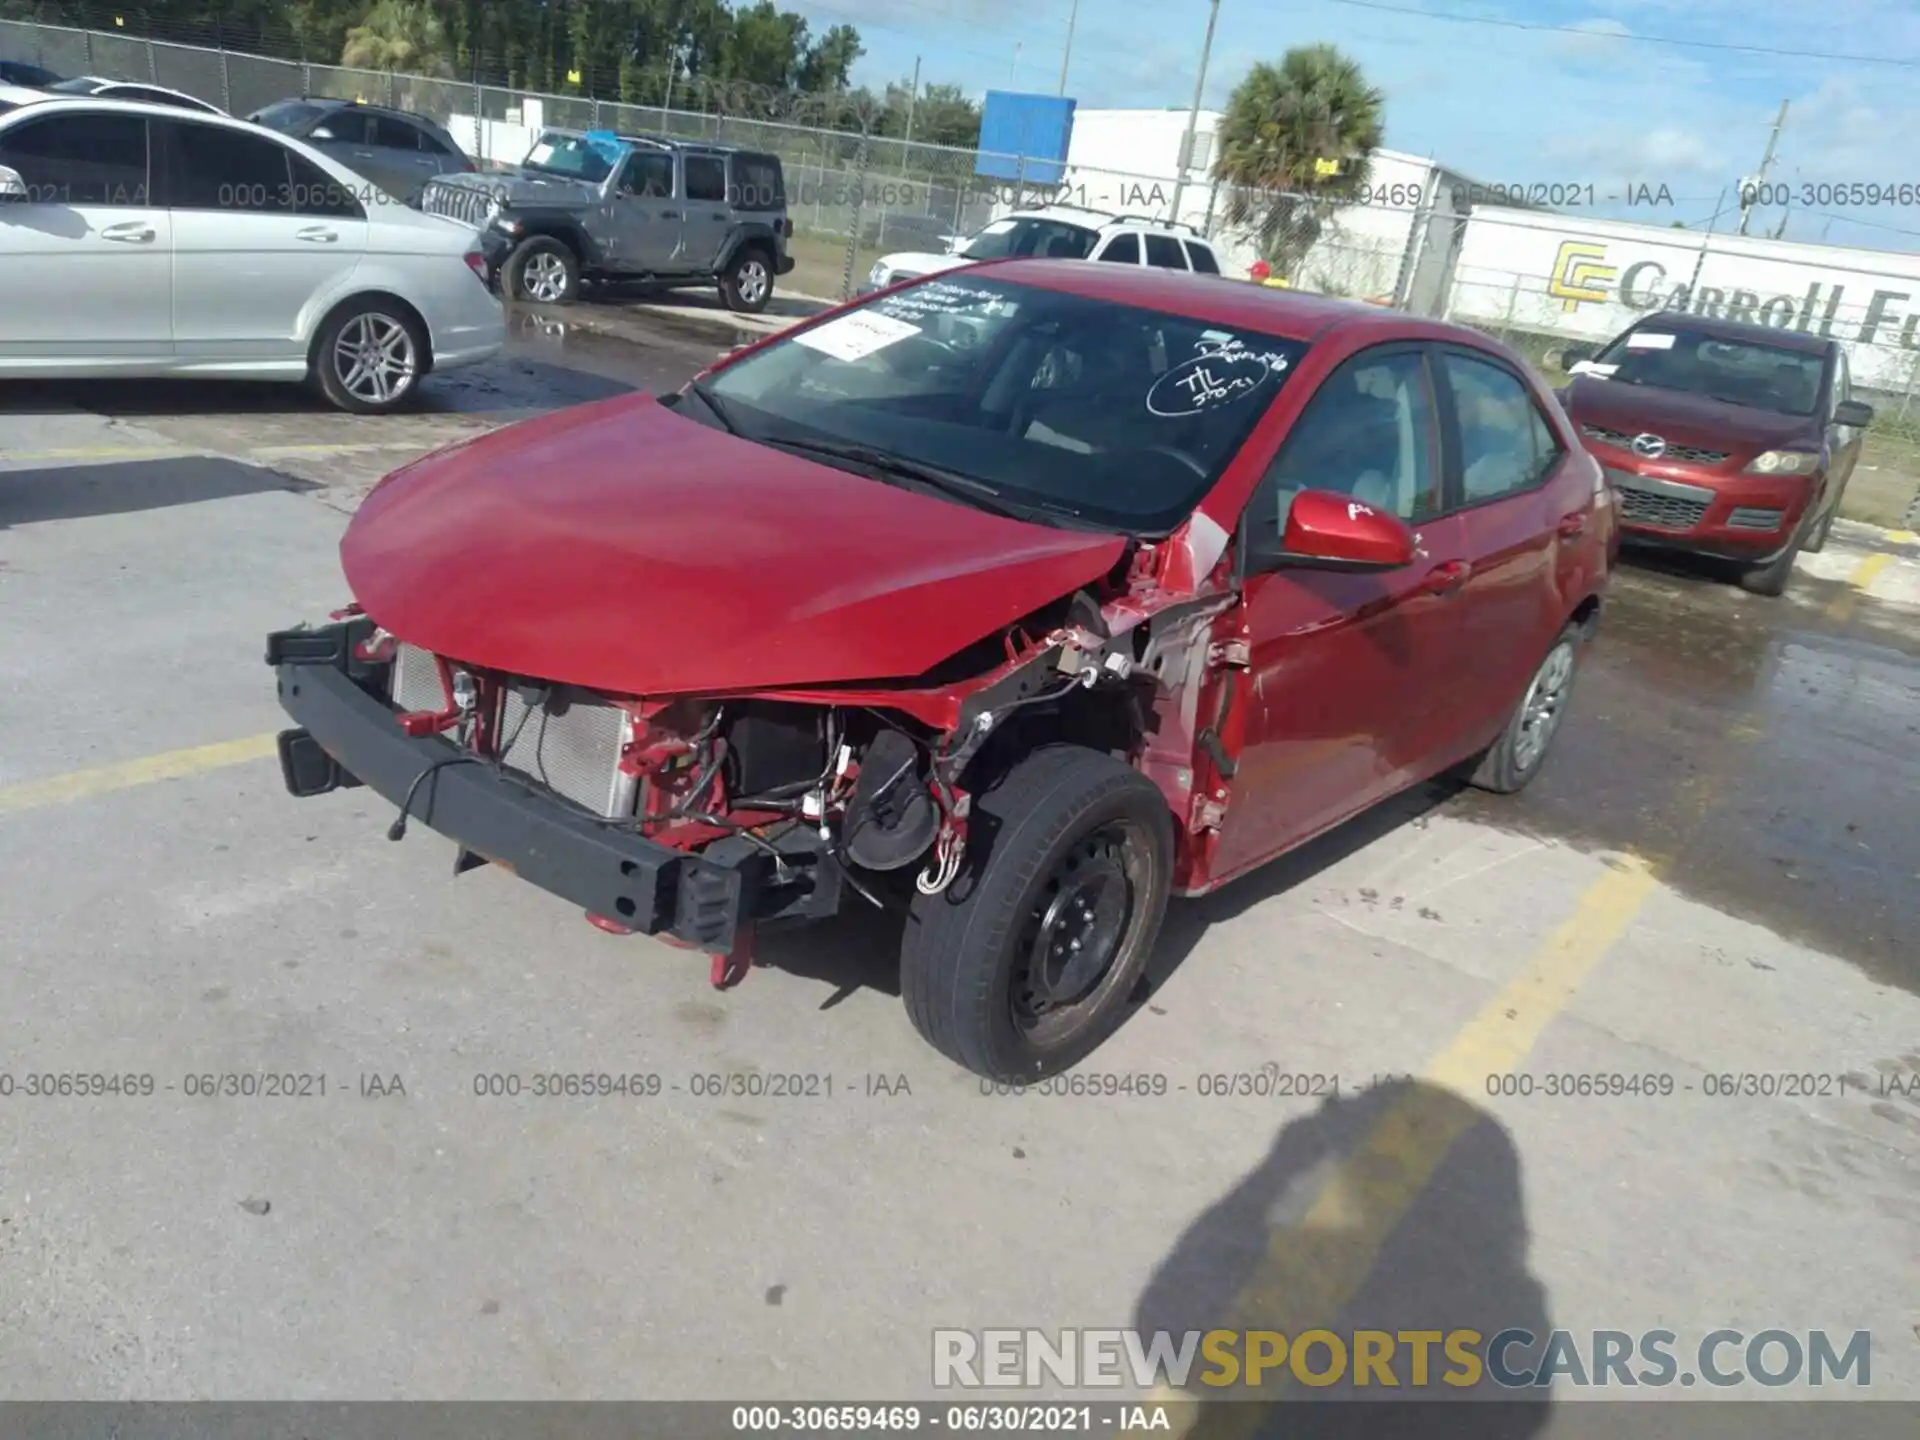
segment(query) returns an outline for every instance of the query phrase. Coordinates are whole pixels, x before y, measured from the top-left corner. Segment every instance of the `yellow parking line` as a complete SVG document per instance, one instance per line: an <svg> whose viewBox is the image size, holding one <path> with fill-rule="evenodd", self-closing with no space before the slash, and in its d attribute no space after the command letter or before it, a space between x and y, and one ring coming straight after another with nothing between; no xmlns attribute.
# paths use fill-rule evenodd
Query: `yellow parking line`
<svg viewBox="0 0 1920 1440"><path fill-rule="evenodd" d="M1862 594L1866 593L1875 578L1893 563L1893 556L1885 552L1876 552L1862 557L1847 582L1850 588L1836 595L1825 608L1828 619L1843 623L1851 617Z"/></svg>
<svg viewBox="0 0 1920 1440"><path fill-rule="evenodd" d="M0 816L101 796L152 783L200 774L276 755L276 735L266 734L164 753L27 782L0 789Z"/></svg>
<svg viewBox="0 0 1920 1440"><path fill-rule="evenodd" d="M1904 530L1897 530L1887 532L1887 538L1891 543L1900 544L1920 543L1920 533Z"/></svg>
<svg viewBox="0 0 1920 1440"><path fill-rule="evenodd" d="M1523 1061L1552 1020L1560 1015L1658 886L1654 870L1646 859L1628 855L1586 888L1571 915L1551 934L1531 960L1427 1065L1420 1079L1328 1173L1311 1206L1296 1222L1275 1226L1253 1276L1214 1328L1275 1330L1290 1336L1331 1324L1366 1282L1389 1238L1417 1201L1457 1140L1483 1117L1477 1105L1452 1098L1484 1097L1489 1077L1509 1073ZM1265 1405L1235 1404L1207 1416L1206 1440L1239 1440L1266 1420ZM1169 1406L1176 1429L1186 1435L1201 1417L1194 1397L1164 1390L1154 1398ZM1263 1387L1262 1400L1276 1400L1285 1386Z"/></svg>

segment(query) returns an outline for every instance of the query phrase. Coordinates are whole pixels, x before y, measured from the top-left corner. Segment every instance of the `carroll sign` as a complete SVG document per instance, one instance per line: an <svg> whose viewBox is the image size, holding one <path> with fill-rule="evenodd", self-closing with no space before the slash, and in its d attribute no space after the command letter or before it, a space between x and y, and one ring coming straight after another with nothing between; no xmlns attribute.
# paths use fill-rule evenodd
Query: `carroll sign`
<svg viewBox="0 0 1920 1440"><path fill-rule="evenodd" d="M1561 302L1561 312L1571 314L1584 305L1616 303L1636 312L1671 310L1851 340L1859 344L1898 345L1920 351L1920 312L1905 313L1915 291L1874 288L1833 278L1810 279L1801 291L1776 292L1699 283L1705 267L1696 259L1678 276L1660 259L1642 259L1623 265L1612 262L1606 243L1570 239L1559 245L1547 293ZM1706 265L1722 258L1710 254Z"/></svg>

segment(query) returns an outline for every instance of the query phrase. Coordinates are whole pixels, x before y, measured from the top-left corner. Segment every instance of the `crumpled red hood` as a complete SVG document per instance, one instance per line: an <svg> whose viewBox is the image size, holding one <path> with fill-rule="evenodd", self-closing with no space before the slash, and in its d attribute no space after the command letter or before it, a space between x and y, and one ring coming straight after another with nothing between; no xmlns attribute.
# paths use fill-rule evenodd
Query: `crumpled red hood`
<svg viewBox="0 0 1920 1440"><path fill-rule="evenodd" d="M914 676L1003 625L1100 577L1122 556L1124 539L1019 522L900 489L728 435L674 413L647 396L627 396L550 414L425 458L388 477L362 504L342 540L341 560L354 597L378 623L409 642L478 666L634 695L785 687Z"/></svg>

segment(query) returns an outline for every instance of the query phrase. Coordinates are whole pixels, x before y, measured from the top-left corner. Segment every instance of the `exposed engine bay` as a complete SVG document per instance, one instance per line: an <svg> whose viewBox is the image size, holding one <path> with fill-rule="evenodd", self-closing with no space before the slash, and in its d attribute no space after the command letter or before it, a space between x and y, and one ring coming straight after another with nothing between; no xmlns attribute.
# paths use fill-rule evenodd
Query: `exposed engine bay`
<svg viewBox="0 0 1920 1440"><path fill-rule="evenodd" d="M655 700L600 695L481 669L410 647L379 630L362 654L369 661L395 660L389 695L408 734L447 734L465 751L592 812L599 820L679 850L752 847L769 868L767 893L787 896L784 907L753 919L815 918L836 908L842 883L873 904L910 873L921 894L937 895L955 880L966 853L972 796L1021 756L1049 743L1069 743L1115 755L1154 780L1189 833L1217 825L1222 791L1196 789L1195 752L1215 754L1232 774L1219 740L1225 693L1208 683L1221 658L1212 630L1233 599L1229 590L1176 598L1155 582L1152 547L1140 548L1103 594L1080 590L971 645L926 674L904 681L736 696L683 696ZM616 929L618 917L594 917Z"/></svg>

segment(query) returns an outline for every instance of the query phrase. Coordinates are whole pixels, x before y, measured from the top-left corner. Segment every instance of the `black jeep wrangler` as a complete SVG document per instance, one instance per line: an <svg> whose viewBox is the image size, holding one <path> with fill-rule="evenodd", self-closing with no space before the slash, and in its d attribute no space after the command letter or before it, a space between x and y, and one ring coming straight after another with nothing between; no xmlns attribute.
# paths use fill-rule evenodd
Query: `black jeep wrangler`
<svg viewBox="0 0 1920 1440"><path fill-rule="evenodd" d="M546 128L518 168L441 176L423 187L419 208L477 226L492 275L509 298L561 305L578 298L583 285L638 282L670 287L717 283L725 303L736 312L759 313L771 299L775 277L793 269L782 165L778 156L662 137Z"/></svg>

